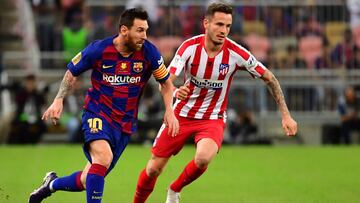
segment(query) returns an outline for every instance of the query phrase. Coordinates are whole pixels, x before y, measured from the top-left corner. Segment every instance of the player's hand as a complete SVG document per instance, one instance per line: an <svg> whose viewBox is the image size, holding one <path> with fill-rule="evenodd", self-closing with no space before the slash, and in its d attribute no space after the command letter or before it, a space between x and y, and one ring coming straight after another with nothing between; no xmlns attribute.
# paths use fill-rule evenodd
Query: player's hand
<svg viewBox="0 0 360 203"><path fill-rule="evenodd" d="M171 135L173 137L177 135L179 131L179 123L177 119L174 114L173 110L171 109L172 110L167 110L165 111L164 120L165 125L168 127L168 135Z"/></svg>
<svg viewBox="0 0 360 203"><path fill-rule="evenodd" d="M176 98L180 100L185 100L188 96L188 95L190 92L190 90L187 85L184 85L180 87L179 88L176 93Z"/></svg>
<svg viewBox="0 0 360 203"><path fill-rule="evenodd" d="M63 99L54 99L53 103L50 106L44 113L42 117L42 120L51 120L54 125L56 125L57 124L63 109Z"/></svg>
<svg viewBox="0 0 360 203"><path fill-rule="evenodd" d="M282 126L287 136L295 136L297 132L297 123L291 116L287 116L282 119Z"/></svg>

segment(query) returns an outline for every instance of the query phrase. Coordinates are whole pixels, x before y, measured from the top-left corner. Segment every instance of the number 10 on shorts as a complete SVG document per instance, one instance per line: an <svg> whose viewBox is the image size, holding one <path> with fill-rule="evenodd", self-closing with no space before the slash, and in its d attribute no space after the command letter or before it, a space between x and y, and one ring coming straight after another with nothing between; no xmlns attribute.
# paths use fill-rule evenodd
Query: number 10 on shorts
<svg viewBox="0 0 360 203"><path fill-rule="evenodd" d="M99 118L91 118L87 120L87 121L89 125L90 131L92 133L96 133L100 130L102 130L102 120Z"/></svg>

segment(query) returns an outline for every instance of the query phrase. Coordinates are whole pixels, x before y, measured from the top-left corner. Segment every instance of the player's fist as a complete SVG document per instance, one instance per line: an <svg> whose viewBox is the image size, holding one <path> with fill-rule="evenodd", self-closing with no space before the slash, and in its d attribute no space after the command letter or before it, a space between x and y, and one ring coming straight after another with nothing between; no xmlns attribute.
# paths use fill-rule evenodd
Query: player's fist
<svg viewBox="0 0 360 203"><path fill-rule="evenodd" d="M176 98L180 100L185 100L188 96L190 92L190 90L187 86L183 85L184 86L179 87L176 93Z"/></svg>
<svg viewBox="0 0 360 203"><path fill-rule="evenodd" d="M44 113L42 117L42 120L51 120L54 125L56 125L59 119L63 109L63 100L61 99L55 99L53 103L50 106Z"/></svg>
<svg viewBox="0 0 360 203"><path fill-rule="evenodd" d="M282 126L287 136L295 136L297 132L297 123L291 116L287 116L282 119Z"/></svg>

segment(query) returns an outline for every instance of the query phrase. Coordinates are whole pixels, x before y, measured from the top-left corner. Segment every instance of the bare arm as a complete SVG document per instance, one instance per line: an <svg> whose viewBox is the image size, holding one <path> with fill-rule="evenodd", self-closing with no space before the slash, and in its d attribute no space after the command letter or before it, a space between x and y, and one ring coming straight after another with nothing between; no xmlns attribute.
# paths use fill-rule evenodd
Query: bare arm
<svg viewBox="0 0 360 203"><path fill-rule="evenodd" d="M266 71L262 77L263 81L266 83L269 88L270 91L278 106L281 113L282 117L290 116L290 114L288 108L286 104L282 90L278 81L271 71L267 70Z"/></svg>
<svg viewBox="0 0 360 203"><path fill-rule="evenodd" d="M286 134L289 136L294 136L297 132L297 124L295 120L291 117L290 113L286 104L282 90L278 81L271 71L267 70L266 70L262 78L265 82L269 88L270 91L278 106L282 116L282 125L284 129Z"/></svg>
<svg viewBox="0 0 360 203"><path fill-rule="evenodd" d="M170 135L175 137L179 130L179 125L178 120L177 120L173 111L172 105L173 101L173 91L174 87L172 81L175 78L171 79L171 77L164 82L160 84L160 89L163 99L165 105L165 109L164 122L167 127L168 125L168 134L172 134Z"/></svg>
<svg viewBox="0 0 360 203"><path fill-rule="evenodd" d="M58 92L55 98L56 99L61 99L65 98L65 97L71 90L76 80L76 79L69 70L67 70L60 85L59 91Z"/></svg>
<svg viewBox="0 0 360 203"><path fill-rule="evenodd" d="M76 80L76 77L72 75L72 73L68 70L67 70L60 85L59 91L58 92L53 102L50 106L44 113L42 117L43 121L44 120L52 119L53 124L56 124L59 119L63 109L63 100L67 94L71 91L74 84Z"/></svg>

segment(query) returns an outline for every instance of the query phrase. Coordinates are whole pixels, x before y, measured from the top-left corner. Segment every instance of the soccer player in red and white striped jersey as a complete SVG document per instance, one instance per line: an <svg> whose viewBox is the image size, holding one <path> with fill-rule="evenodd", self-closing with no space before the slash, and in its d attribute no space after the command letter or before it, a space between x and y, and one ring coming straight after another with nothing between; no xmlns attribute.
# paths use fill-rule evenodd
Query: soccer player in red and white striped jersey
<svg viewBox="0 0 360 203"><path fill-rule="evenodd" d="M152 147L152 156L145 169L141 172L138 182L134 199L134 203L145 202L153 189L157 178L171 156L177 154L182 148L188 138L193 134L196 145L195 158L189 162L178 178L170 185L166 202L171 203L179 202L179 197L181 189L195 180L204 173L208 165L220 149L223 139L223 133L225 126L227 104L229 88L234 75L239 70L244 70L250 73L253 77L262 79L266 83L278 105L282 116L282 126L289 137L297 133L297 123L291 116L288 109L280 86L275 76L244 48L227 37L232 23L232 8L226 4L220 3L209 4L203 24L205 29L205 34L193 37L182 43L168 68L171 74L172 81L183 71L185 72L185 84L173 92L177 99L173 110L179 121L180 126L179 133L173 137L167 134L168 127L163 124Z"/></svg>

